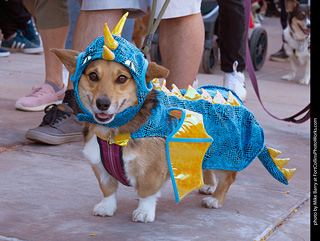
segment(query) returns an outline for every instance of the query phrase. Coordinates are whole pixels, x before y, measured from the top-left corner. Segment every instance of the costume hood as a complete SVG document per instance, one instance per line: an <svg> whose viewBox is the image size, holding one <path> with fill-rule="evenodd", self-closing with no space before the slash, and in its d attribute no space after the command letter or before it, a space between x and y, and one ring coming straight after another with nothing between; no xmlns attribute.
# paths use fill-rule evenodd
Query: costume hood
<svg viewBox="0 0 320 241"><path fill-rule="evenodd" d="M75 96L80 107L84 113L77 114L80 121L86 121L92 123L98 124L94 119L93 115L82 104L79 97L78 86L80 78L83 72L88 65L88 64L97 59L102 59L115 61L128 67L133 77L137 83L137 91L138 103L135 107L130 107L116 115L113 121L107 124L102 124L103 126L112 127L116 127L124 125L132 119L137 114L144 102L147 95L153 88L152 83L146 83L145 77L148 66L148 62L144 57L140 50L120 36L128 13L126 13L115 27L111 33L106 23L104 26L104 36L98 37L87 47L85 52L80 53L77 58L77 63L76 70L73 76L70 78L73 83Z"/></svg>

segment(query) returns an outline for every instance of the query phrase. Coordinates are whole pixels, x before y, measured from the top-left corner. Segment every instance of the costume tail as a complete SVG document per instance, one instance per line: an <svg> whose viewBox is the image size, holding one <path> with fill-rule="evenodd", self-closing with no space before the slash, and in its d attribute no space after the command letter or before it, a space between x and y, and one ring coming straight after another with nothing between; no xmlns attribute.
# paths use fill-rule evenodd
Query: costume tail
<svg viewBox="0 0 320 241"><path fill-rule="evenodd" d="M287 185L289 180L293 175L296 170L295 168L293 169L285 169L284 166L288 163L290 159L289 158L281 159L276 158L281 152L277 150L271 148L267 148L266 145L258 156L259 160L261 161L264 166L273 177L279 181Z"/></svg>

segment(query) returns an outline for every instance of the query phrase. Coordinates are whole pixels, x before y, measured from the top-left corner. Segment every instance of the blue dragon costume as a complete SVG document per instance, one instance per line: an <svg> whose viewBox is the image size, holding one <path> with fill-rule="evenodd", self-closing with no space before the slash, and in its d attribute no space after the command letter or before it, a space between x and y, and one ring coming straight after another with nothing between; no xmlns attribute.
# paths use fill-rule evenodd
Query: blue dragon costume
<svg viewBox="0 0 320 241"><path fill-rule="evenodd" d="M139 49L121 37L121 32L127 16L126 13L121 19L112 32L109 31L107 24L104 25L104 35L96 39L87 47L85 52L79 53L75 74L70 78L74 85L74 92L78 103L83 112L77 115L79 120L98 124L91 113L83 106L79 97L78 84L82 73L89 63L97 59L103 59L120 63L127 67L130 71L137 84L137 90L138 104L117 114L112 122L103 125L111 128L125 125L136 115L142 106L149 92L153 90L157 92L158 103L153 110L147 122L142 124L140 128L134 132L114 137L113 144L125 146L130 139L150 137L161 137L166 138L167 159L175 194L175 198L178 203L186 194L195 189L203 186L202 169L217 169L237 171L243 170L257 157L272 176L286 185L296 169L285 169L284 167L290 159L280 159L276 158L281 152L270 148L266 148L263 130L253 115L244 105L237 95L232 91L223 87L208 85L195 90L191 86L186 90L179 90L174 84L171 92L165 87L165 79L161 86L157 79L147 83L144 77L149 63ZM97 132L97 136L108 141L108 137L101 137Z"/></svg>

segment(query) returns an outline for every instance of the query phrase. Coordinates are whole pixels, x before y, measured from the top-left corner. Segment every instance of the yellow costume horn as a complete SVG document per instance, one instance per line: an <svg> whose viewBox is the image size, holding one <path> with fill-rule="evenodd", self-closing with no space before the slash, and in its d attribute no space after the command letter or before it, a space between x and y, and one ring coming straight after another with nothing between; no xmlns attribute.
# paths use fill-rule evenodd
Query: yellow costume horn
<svg viewBox="0 0 320 241"><path fill-rule="evenodd" d="M106 23L105 22L103 29L104 34L104 38L105 46L112 50L116 49L117 48L119 44L113 37Z"/></svg>
<svg viewBox="0 0 320 241"><path fill-rule="evenodd" d="M116 36L120 36L120 38L123 30L123 28L125 23L128 15L130 13L126 12L128 13L125 13L114 28L112 32L112 34Z"/></svg>
<svg viewBox="0 0 320 241"><path fill-rule="evenodd" d="M115 55L108 47L104 45L103 48L103 52L102 57L106 60L113 60L115 57Z"/></svg>

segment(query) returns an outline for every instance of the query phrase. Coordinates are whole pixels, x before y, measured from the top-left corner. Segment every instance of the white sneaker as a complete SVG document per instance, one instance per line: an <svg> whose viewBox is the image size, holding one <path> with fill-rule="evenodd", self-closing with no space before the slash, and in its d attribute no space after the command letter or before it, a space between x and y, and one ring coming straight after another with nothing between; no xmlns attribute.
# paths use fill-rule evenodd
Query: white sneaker
<svg viewBox="0 0 320 241"><path fill-rule="evenodd" d="M195 89L197 89L199 86L199 79L198 81L197 77L193 83L192 87Z"/></svg>
<svg viewBox="0 0 320 241"><path fill-rule="evenodd" d="M246 100L247 95L245 83L245 77L243 73L241 72L237 72L237 69L238 63L236 60L233 65L233 72L231 73L226 73L224 77L224 87L228 88L234 91L244 103L245 99Z"/></svg>

